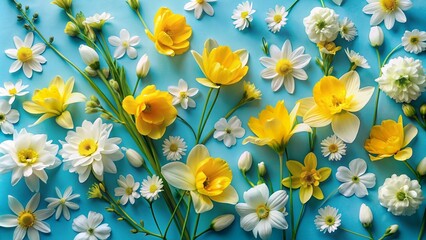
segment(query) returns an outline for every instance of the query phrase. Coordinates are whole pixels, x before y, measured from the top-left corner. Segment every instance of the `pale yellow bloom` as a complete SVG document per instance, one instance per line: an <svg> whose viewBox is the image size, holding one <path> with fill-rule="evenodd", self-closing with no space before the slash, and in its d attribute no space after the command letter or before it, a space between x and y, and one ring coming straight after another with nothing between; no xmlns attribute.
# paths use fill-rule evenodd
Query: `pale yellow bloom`
<svg viewBox="0 0 426 240"><path fill-rule="evenodd" d="M247 100L245 101L260 100L262 95L262 94L260 90L256 88L256 86L252 83L246 81L245 80L243 84L244 92L243 98Z"/></svg>
<svg viewBox="0 0 426 240"><path fill-rule="evenodd" d="M72 4L72 0L54 0L50 3L53 4L54 4L63 9L66 10L70 8Z"/></svg>

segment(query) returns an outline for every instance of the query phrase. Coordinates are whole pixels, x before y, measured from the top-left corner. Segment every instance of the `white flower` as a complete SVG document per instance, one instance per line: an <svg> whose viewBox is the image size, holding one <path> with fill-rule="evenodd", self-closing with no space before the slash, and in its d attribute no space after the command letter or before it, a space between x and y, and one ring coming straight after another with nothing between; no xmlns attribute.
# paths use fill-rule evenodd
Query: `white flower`
<svg viewBox="0 0 426 240"><path fill-rule="evenodd" d="M19 120L20 115L18 111L14 109L11 109L11 104L4 100L0 100L0 125L1 131L5 134L13 134L14 130L14 128L13 124L17 123Z"/></svg>
<svg viewBox="0 0 426 240"><path fill-rule="evenodd" d="M114 161L120 160L124 156L117 144L121 143L121 139L117 137L113 138L108 138L113 127L113 124L103 124L101 119L99 118L93 123L86 120L82 122L82 127L77 127L75 131L69 131L65 139L65 142L61 141L62 147L60 153L65 164L64 169L69 171L78 173L79 177L79 182L82 183L87 180L92 171L94 175L99 181L103 181L103 172L116 173L117 171Z"/></svg>
<svg viewBox="0 0 426 240"><path fill-rule="evenodd" d="M142 78L146 77L150 69L150 62L147 54L144 54L140 59L137 64L136 69L136 74L138 78Z"/></svg>
<svg viewBox="0 0 426 240"><path fill-rule="evenodd" d="M215 124L214 126L215 130L213 137L219 141L223 141L225 145L225 146L230 147L236 144L236 138L241 138L243 137L245 133L245 129L241 127L242 123L240 119L236 116L233 116L229 121L229 122L224 118L219 119Z"/></svg>
<svg viewBox="0 0 426 240"><path fill-rule="evenodd" d="M50 197L45 199L45 201L49 202L48 208L54 210L56 207L56 212L55 217L57 221L60 218L62 214L66 220L70 220L70 213L69 209L74 210L78 210L80 206L73 202L71 202L72 200L80 197L80 194L72 194L73 189L70 185L65 191L63 195L57 187L55 187L55 188L58 198L54 198Z"/></svg>
<svg viewBox="0 0 426 240"><path fill-rule="evenodd" d="M194 96L200 91L196 88L189 88L188 90L188 86L186 81L182 79L180 79L178 83L178 86L169 86L168 89L169 93L173 96L173 100L172 104L175 105L180 104L183 109L187 109L188 107L193 108L197 107L196 106L196 102L190 98Z"/></svg>
<svg viewBox="0 0 426 240"><path fill-rule="evenodd" d="M336 177L340 182L344 182L339 187L339 192L346 197L351 197L354 193L357 197L361 198L369 194L367 188L371 188L375 186L376 182L375 174L371 173L365 173L367 168L367 163L362 159L358 158L353 160L349 164L349 168L341 166L337 169Z"/></svg>
<svg viewBox="0 0 426 240"><path fill-rule="evenodd" d="M245 192L244 193L244 199L246 203L238 203L235 208L240 216L240 226L246 231L253 231L253 235L257 238L258 234L262 240L270 237L273 228L284 230L288 228L288 224L285 218L287 214L285 206L288 200L288 194L283 190L279 190L275 192L269 197L269 190L265 183L254 187Z"/></svg>
<svg viewBox="0 0 426 240"><path fill-rule="evenodd" d="M261 77L265 79L272 79L271 86L272 90L275 91L279 90L284 83L284 85L286 90L291 94L294 92L295 87L294 78L301 80L306 80L308 77L306 72L302 69L310 63L311 57L307 54L303 54L304 50L304 47L299 47L293 51L291 43L289 40L286 40L280 50L276 45L272 45L270 48L271 57L261 57L260 60L261 64L267 68L261 71Z"/></svg>
<svg viewBox="0 0 426 240"><path fill-rule="evenodd" d="M14 84L11 82L5 82L4 84L4 88L1 88L0 86L0 96L5 96L10 97L8 102L11 104L13 103L17 95L18 96L23 96L29 93L28 91L22 91L29 87L29 85L22 85L22 80L17 80L19 81L15 84Z"/></svg>
<svg viewBox="0 0 426 240"><path fill-rule="evenodd" d="M131 204L135 204L135 199L138 199L141 195L137 192L140 186L140 183L138 182L135 183L134 178L131 174L129 174L125 177L122 175L120 175L118 180L117 181L119 187L118 187L114 189L115 195L117 197L121 196L120 203L122 205L126 205L129 200Z"/></svg>
<svg viewBox="0 0 426 240"><path fill-rule="evenodd" d="M333 135L328 137L321 141L321 146L323 156L328 158L331 161L337 161L341 160L342 156L346 154L346 144L339 138L335 135Z"/></svg>
<svg viewBox="0 0 426 240"><path fill-rule="evenodd" d="M74 240L104 240L110 237L111 229L107 223L101 224L103 220L103 215L92 211L89 211L87 219L85 215L81 215L74 219L72 225L72 229L77 232L80 232L75 236Z"/></svg>
<svg viewBox="0 0 426 240"><path fill-rule="evenodd" d="M35 240L40 239L39 232L46 233L50 233L51 231L49 224L43 221L51 216L54 212L54 210L48 209L37 210L40 200L40 193L37 193L31 197L25 208L23 206L14 196L8 195L8 203L9 207L15 215L11 214L3 215L0 216L0 227L5 227L7 228L16 227L13 236L13 240L22 240L27 235L29 240ZM2 237L5 237L3 232Z"/></svg>
<svg viewBox="0 0 426 240"><path fill-rule="evenodd" d="M360 208L359 215L359 219L363 226L366 228L370 227L372 223L373 219L373 215L371 210L368 206L363 203L362 204Z"/></svg>
<svg viewBox="0 0 426 240"><path fill-rule="evenodd" d="M279 32L281 28L285 26L287 22L287 18L288 13L285 8L284 6L275 5L275 9L270 8L268 11L267 16L265 20L267 24L270 31L274 33Z"/></svg>
<svg viewBox="0 0 426 240"><path fill-rule="evenodd" d="M411 180L407 175L403 174L399 176L393 174L390 178L386 178L383 185L379 187L378 192L378 196L380 203L383 207L388 208L388 211L397 216L403 215L404 216L410 216L414 214L422 203L424 198L422 193L421 186L417 180Z"/></svg>
<svg viewBox="0 0 426 240"><path fill-rule="evenodd" d="M195 10L194 11L194 15L196 19L199 19L201 16L202 15L203 11L210 16L212 16L214 15L214 11L213 7L208 3L211 2L216 2L216 0L190 0L189 2L184 5L184 10L189 11Z"/></svg>
<svg viewBox="0 0 426 240"><path fill-rule="evenodd" d="M126 29L121 29L119 38L118 36L111 36L107 39L111 45L116 47L116 48L114 52L114 58L118 59L123 57L126 53L131 59L135 59L138 55L136 49L133 47L139 44L140 40L139 36L135 36L131 37L129 31Z"/></svg>
<svg viewBox="0 0 426 240"><path fill-rule="evenodd" d="M365 14L372 14L370 21L370 25L377 25L384 21L385 25L388 30L394 26L395 20L401 23L406 23L406 17L403 10L409 10L412 6L412 2L409 0L367 0L368 4L362 9Z"/></svg>
<svg viewBox="0 0 426 240"><path fill-rule="evenodd" d="M85 70L89 72L93 70L95 74L97 69L98 70L100 66L99 61L99 56L97 52L92 48L86 45L82 44L79 47L79 52L82 59L85 64L89 67L91 68Z"/></svg>
<svg viewBox="0 0 426 240"><path fill-rule="evenodd" d="M127 158L129 162L132 166L137 168L142 166L144 162L144 160L140 154L136 151L133 149L128 149L124 147L120 148L125 152L126 158Z"/></svg>
<svg viewBox="0 0 426 240"><path fill-rule="evenodd" d="M378 47L382 45L384 40L384 35L383 31L380 26L374 26L370 28L369 37L369 39L371 46L376 47Z"/></svg>
<svg viewBox="0 0 426 240"><path fill-rule="evenodd" d="M357 35L358 35L356 25L348 18L346 16L340 24L340 36L346 40L347 41L353 41Z"/></svg>
<svg viewBox="0 0 426 240"><path fill-rule="evenodd" d="M233 23L236 29L237 27L240 31L245 29L249 27L251 22L252 22L253 18L252 14L253 14L257 11L253 9L253 3L248 1L238 4L237 8L233 10L233 15L230 17L235 20Z"/></svg>
<svg viewBox="0 0 426 240"><path fill-rule="evenodd" d="M18 71L22 66L25 76L31 79L33 71L40 72L43 70L41 64L45 64L47 60L44 57L40 55L45 51L46 45L42 43L38 43L32 46L34 40L34 36L32 32L28 32L23 42L19 37L15 36L13 38L16 49L8 49L4 51L9 58L16 59L16 61L14 61L9 69L9 73L13 73Z"/></svg>
<svg viewBox="0 0 426 240"><path fill-rule="evenodd" d="M346 50L345 48L345 52L349 60L353 66L358 67L366 68L366 69L370 68L370 67L365 57L354 51L347 48Z"/></svg>
<svg viewBox="0 0 426 240"><path fill-rule="evenodd" d="M318 210L319 215L316 215L314 222L318 230L319 230L325 233L326 232L331 233L337 230L337 229L341 224L341 214L338 214L338 209L328 206L325 207Z"/></svg>
<svg viewBox="0 0 426 240"><path fill-rule="evenodd" d="M101 29L104 24L108 21L114 19L114 17L112 17L110 13L102 12L104 13L100 14L96 13L94 16L88 17L83 21L83 24L86 24L93 28L97 29Z"/></svg>
<svg viewBox="0 0 426 240"><path fill-rule="evenodd" d="M0 153L5 154L0 157L0 174L12 171L11 185L15 186L23 176L27 185L32 192L39 192L39 179L46 183L48 179L48 176L44 169L52 169L60 165L60 160L55 156L58 152L58 145L52 143L52 141L47 141L47 134L35 134L29 133L23 128L19 133L15 131L13 135L13 140L6 140L0 144Z"/></svg>
<svg viewBox="0 0 426 240"><path fill-rule="evenodd" d="M252 163L252 156L250 152L246 151L244 151L240 156L238 162L238 167L240 170L241 171L245 173L246 172L251 169Z"/></svg>
<svg viewBox="0 0 426 240"><path fill-rule="evenodd" d="M402 40L402 45L406 51L411 53L418 54L425 50L426 48L426 32L424 31L420 31L417 29L412 30L414 31L405 31L405 32L401 40Z"/></svg>
<svg viewBox="0 0 426 240"><path fill-rule="evenodd" d="M152 202L153 201L158 199L159 197L159 193L163 191L163 180L158 176L154 174L153 176L148 176L146 180L145 178L142 182L142 186L140 191L143 197Z"/></svg>
<svg viewBox="0 0 426 240"><path fill-rule="evenodd" d="M311 11L309 16L303 19L303 23L305 27L305 31L311 41L315 43L322 42L331 42L335 40L340 30L338 18L340 16L336 14L334 10L328 8L316 7L311 10Z"/></svg>
<svg viewBox="0 0 426 240"><path fill-rule="evenodd" d="M164 140L162 147L163 147L163 155L166 156L167 160L171 161L175 161L179 160L184 156L186 155L187 146L184 140L184 139L179 136L173 137L175 136L169 136L169 138Z"/></svg>
<svg viewBox="0 0 426 240"><path fill-rule="evenodd" d="M333 0L333 1L335 4L340 6L342 4L343 0Z"/></svg>
<svg viewBox="0 0 426 240"><path fill-rule="evenodd" d="M233 223L235 219L235 216L232 214L226 214L217 217L214 219L212 221L210 225L213 230L217 232L222 231Z"/></svg>
<svg viewBox="0 0 426 240"><path fill-rule="evenodd" d="M380 77L375 80L379 84L379 88L389 96L397 102L404 102L408 103L412 101L417 99L425 90L426 84L426 78L421 61L406 57L399 57L390 60L381 70L382 74Z"/></svg>

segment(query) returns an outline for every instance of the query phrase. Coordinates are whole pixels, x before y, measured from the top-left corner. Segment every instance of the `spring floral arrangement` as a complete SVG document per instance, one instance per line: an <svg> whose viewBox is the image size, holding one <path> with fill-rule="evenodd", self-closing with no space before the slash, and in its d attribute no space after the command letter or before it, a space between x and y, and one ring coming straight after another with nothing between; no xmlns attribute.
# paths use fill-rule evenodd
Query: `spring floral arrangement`
<svg viewBox="0 0 426 240"><path fill-rule="evenodd" d="M27 80L4 81L0 90L0 124L3 135L0 145L0 178L10 177L12 187L23 180L33 195L24 207L19 196L4 192L0 197L6 199L11 210L0 215L0 228L14 228L12 240L39 239L54 231L61 231L50 226L63 217L75 233L75 240L113 238L115 221L104 222L104 215L111 215L124 222L135 238L181 239L216 238L234 223L257 238L269 239L273 232L284 239L297 239L301 229L315 228L332 238L336 231L348 232L350 238L383 239L398 236L398 231L418 231L418 239L422 239L426 221L426 214L422 189L426 174L426 157L417 155L412 145L420 131L426 131L426 103L421 103L426 84L426 77L422 63L417 57L426 50L426 32L416 29L405 31L400 43L388 52L385 40L391 29L408 21L406 11L414 7L412 0L368 0L362 11L371 17L368 39L360 39L376 53L378 70L370 79L361 79L359 72L370 68L374 61L351 49L351 43L360 37L353 21L336 13L336 8L344 7L342 0L320 1L301 18L290 18L291 10L298 6L299 0L292 3L265 1L271 7L262 20L255 8L260 3L247 1L236 4L229 21L242 34L258 21L273 34L279 34L293 21L300 21L306 33L296 37L309 39L319 51L311 53L284 34L279 45L269 44L267 36L259 39L264 56L249 61L249 50L242 48L232 48L224 41L217 41L193 30L183 13L190 10L200 22L207 16L213 16L220 3L213 0L189 0L179 14L164 6L156 10L153 19L144 18L144 10L150 8L148 1L122 0L122 7L130 10L150 42L144 42L144 48L154 48L166 63L179 54L192 56L188 63L199 76L191 81L155 79L153 84L146 84L151 71L165 71L156 63L152 65L147 53L139 57L141 38L122 28L117 37L108 30L108 25L122 21L103 11L87 17L72 0L52 0L55 10L68 19L66 25L61 27L70 40L81 44L75 51L77 58L61 52L65 45L46 35L43 19L32 7L15 0L7 0L27 34L17 34L3 50L12 61L8 73L23 72ZM386 208L390 215L415 217L417 225L405 230L390 222L384 232L377 232L378 219L374 225L372 207ZM36 83L47 61L45 52L51 52L49 61L62 61L74 72L75 76L60 76L61 72L46 85ZM210 147L213 141L220 143L223 150L239 147L255 150L259 153L273 152L276 159L260 161L253 168L255 152L246 151L232 159L223 159L220 151ZM378 161L390 162L393 158L408 175L391 170L383 182L376 181L376 174L366 167ZM367 200L358 206L350 205L360 214L351 223L343 220L349 209L338 209L332 204L335 198L358 198ZM394 117L377 121L383 111L380 101L383 94L395 104L401 105L401 112ZM61 190L48 178L55 170L73 173L70 186ZM56 142L55 136L36 132L37 126L49 124L52 129L68 129L66 137ZM307 88L296 80L314 82L308 96L294 99L295 88ZM350 67L346 72L337 71L335 57L345 53ZM102 204L105 212L81 212L79 203ZM24 114L35 115L37 119L30 125L18 129L14 126ZM140 170L134 175L121 171L116 162L126 158L131 166ZM372 107L371 122L361 122L360 114L370 103ZM215 214L206 228L199 219L209 217L222 207L230 211L226 214ZM335 191L325 192L324 186L334 179L341 183ZM251 110L249 120L243 123L238 114L243 107ZM192 37L205 38L204 46L200 48L191 46ZM95 115L95 121L74 122L73 117ZM137 202L145 202L137 215L131 214L129 210ZM40 189L54 188L57 196L42 196ZM80 184L86 187L87 193L75 193L71 185ZM184 114L194 108L201 108L200 115L194 118ZM156 86L156 81L171 81L167 90ZM253 64L261 64L263 71L249 74ZM73 90L83 82L92 88L79 92ZM299 145L309 146L300 159L291 156L303 150ZM304 218L305 211L318 211L314 219ZM280 93L280 100L271 103L267 96ZM312 71L321 71L320 79L308 78ZM353 231L353 224L361 224L365 232ZM269 92L262 91L256 86L270 84ZM360 157L342 161L349 152ZM239 173L244 180L238 184L233 180ZM397 58L392 55L403 48L405 53ZM38 84L34 92L27 91L30 84ZM353 144L357 138L362 138L363 145ZM133 145L125 147L122 142L124 138ZM377 194L368 195L370 189L377 189ZM126 56L131 59L124 64L120 60ZM172 134L178 130L187 137ZM226 99L225 105L219 106L220 99ZM264 102L266 107L258 108L259 102ZM197 95L205 95L203 103ZM48 205L43 209L38 209L39 205ZM113 129L120 128L119 135ZM370 159L360 158L363 154Z"/></svg>

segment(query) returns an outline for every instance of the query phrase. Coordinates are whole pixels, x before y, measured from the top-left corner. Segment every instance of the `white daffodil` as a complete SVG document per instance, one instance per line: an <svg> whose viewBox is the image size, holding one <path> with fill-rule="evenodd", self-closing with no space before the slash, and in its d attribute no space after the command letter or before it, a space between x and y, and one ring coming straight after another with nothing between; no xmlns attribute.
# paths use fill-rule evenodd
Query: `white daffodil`
<svg viewBox="0 0 426 240"><path fill-rule="evenodd" d="M134 177L130 174L129 174L125 177L122 175L120 175L118 180L117 181L119 187L115 188L114 190L115 196L120 197L120 204L122 205L126 205L129 200L131 204L135 204L135 199L138 199L141 195L137 192L140 186L140 183L134 181Z"/></svg>
<svg viewBox="0 0 426 240"><path fill-rule="evenodd" d="M225 146L230 147L236 144L236 138L241 138L245 135L245 130L242 126L241 128L242 123L240 119L239 120L237 116L233 116L229 121L229 122L224 118L219 119L215 124L214 126L215 130L213 137L219 141L223 141L225 145Z"/></svg>
<svg viewBox="0 0 426 240"><path fill-rule="evenodd" d="M249 27L251 22L253 21L253 17L252 15L257 11L253 9L253 3L248 1L238 4L237 8L233 10L233 14L230 18L234 19L233 23L236 29L237 27L240 31L245 29Z"/></svg>
<svg viewBox="0 0 426 240"><path fill-rule="evenodd" d="M240 226L246 231L252 231L255 238L259 235L261 239L267 239L270 237L273 228L284 230L288 228L288 224L285 218L287 214L285 206L288 200L288 194L283 190L279 190L275 192L270 196L268 187L264 184L260 184L244 192L244 199L246 203L237 203L236 208L237 212L240 216Z"/></svg>
<svg viewBox="0 0 426 240"><path fill-rule="evenodd" d="M13 73L18 71L22 67L25 75L28 79L32 77L33 71L37 72L41 72L42 68L41 64L43 64L47 61L41 54L45 51L46 45L42 43L38 43L32 46L34 40L34 36L32 32L28 32L23 42L19 37L15 36L13 38L16 49L8 49L4 51L9 58L16 59L16 61L12 63L11 67L9 69L9 73Z"/></svg>
<svg viewBox="0 0 426 240"><path fill-rule="evenodd" d="M142 78L146 77L150 69L150 62L149 58L147 54L144 54L140 59L137 64L136 69L136 73L137 77L142 79Z"/></svg>
<svg viewBox="0 0 426 240"><path fill-rule="evenodd" d="M179 136L173 137L175 136L169 136L169 138L164 140L162 147L164 157L165 155L168 161L175 161L179 160L184 156L186 155L187 146L185 141L184 140L184 139Z"/></svg>
<svg viewBox="0 0 426 240"><path fill-rule="evenodd" d="M402 45L406 51L411 53L418 54L425 50L426 48L426 32L424 31L420 31L417 29L412 30L414 31L405 31L405 32L401 40L402 40Z"/></svg>
<svg viewBox="0 0 426 240"><path fill-rule="evenodd" d="M97 29L101 29L106 22L110 20L114 19L114 17L112 17L110 13L102 12L104 13L100 14L97 13L93 16L87 17L83 22L83 24L86 24L91 27Z"/></svg>
<svg viewBox="0 0 426 240"><path fill-rule="evenodd" d="M101 224L103 220L103 215L92 211L88 212L88 217L81 215L74 219L72 225L72 229L79 233L75 236L74 240L104 240L109 238L111 233L111 229L107 223Z"/></svg>
<svg viewBox="0 0 426 240"><path fill-rule="evenodd" d="M63 195L57 187L55 187L55 188L58 198L56 198L50 197L45 199L45 201L49 202L48 208L54 210L56 207L56 212L55 217L57 221L60 218L62 214L66 220L70 220L70 213L69 209L73 210L77 210L79 209L79 205L71 201L75 199L80 197L80 194L72 194L73 189L70 185L65 191Z"/></svg>
<svg viewBox="0 0 426 240"><path fill-rule="evenodd" d="M142 186L140 191L143 197L146 199L151 202L159 198L159 193L163 191L163 181L161 178L154 174L153 176L148 176L146 180L145 178L142 182Z"/></svg>
<svg viewBox="0 0 426 240"><path fill-rule="evenodd" d="M11 82L5 82L4 84L4 88L1 88L0 86L0 96L5 97L10 97L8 102L11 104L15 101L17 95L18 96L23 96L29 93L29 91L22 91L29 87L29 85L22 85L22 80L17 80L19 81L15 84L14 84Z"/></svg>
<svg viewBox="0 0 426 240"><path fill-rule="evenodd" d="M344 182L339 187L339 192L346 197L351 197L354 193L357 197L361 198L369 194L367 188L371 188L375 186L376 182L376 178L374 173L365 173L367 169L367 163L362 159L358 158L353 160L349 164L349 168L341 166L337 169L336 177L340 182Z"/></svg>
<svg viewBox="0 0 426 240"><path fill-rule="evenodd" d="M212 6L208 3L215 2L217 1L215 0L190 0L189 2L184 5L184 10L189 11L194 11L194 15L196 19L199 19L202 15L202 14L204 11L207 15L212 16L214 15L214 10Z"/></svg>
<svg viewBox="0 0 426 240"><path fill-rule="evenodd" d="M370 67L365 57L354 51L353 50L345 49L345 52L349 60L353 66L357 67L366 68L366 69L370 68Z"/></svg>
<svg viewBox="0 0 426 240"><path fill-rule="evenodd" d="M261 57L260 60L261 64L267 68L261 71L261 77L265 79L272 79L271 86L272 90L275 91L279 90L284 83L285 88L290 94L294 93L295 86L294 79L307 80L308 76L303 68L309 64L311 57L307 54L303 54L304 50L304 47L299 47L293 51L291 43L289 40L286 40L282 46L281 50L275 45L271 45L270 50L271 57Z"/></svg>
<svg viewBox="0 0 426 240"><path fill-rule="evenodd" d="M321 141L321 147L323 156L328 158L331 161L337 161L341 160L342 156L346 154L346 144L339 138L335 135L331 135L333 136L328 137Z"/></svg>
<svg viewBox="0 0 426 240"><path fill-rule="evenodd" d="M114 58L118 59L123 57L126 53L131 59L135 59L138 55L136 49L133 47L138 45L140 41L140 40L139 36L135 36L131 37L129 31L126 29L121 29L119 38L118 36L112 36L108 38L108 40L111 45L116 47L115 51L114 52Z"/></svg>
<svg viewBox="0 0 426 240"><path fill-rule="evenodd" d="M319 215L316 215L314 222L318 230L319 230L325 233L326 232L331 233L337 230L337 229L341 224L341 214L338 213L338 209L328 206L325 207L318 210Z"/></svg>
<svg viewBox="0 0 426 240"><path fill-rule="evenodd" d="M14 132L14 128L13 124L17 123L19 120L20 115L18 111L14 109L11 109L11 104L8 102L4 100L0 100L0 125L1 131L5 134L13 134Z"/></svg>
<svg viewBox="0 0 426 240"><path fill-rule="evenodd" d="M13 240L22 240L27 235L30 240L35 240L40 239L39 232L46 233L50 233L51 231L49 224L43 221L44 220L49 218L55 211L51 209L47 209L37 210L40 200L40 193L37 193L31 197L25 208L23 206L14 196L8 195L8 203L9 207L15 215L11 214L3 215L0 216L0 227L4 227L9 228L16 227L13 236ZM2 237L6 237L3 232Z"/></svg>
<svg viewBox="0 0 426 240"><path fill-rule="evenodd" d="M329 8L315 7L311 11L309 16L303 19L303 23L305 27L305 31L311 41L315 43L324 42L331 42L336 39L340 29L338 18L340 16L336 14L334 10Z"/></svg>
<svg viewBox="0 0 426 240"><path fill-rule="evenodd" d="M353 41L357 35L358 35L356 25L348 18L346 16L340 24L340 36L346 40L347 41Z"/></svg>
<svg viewBox="0 0 426 240"><path fill-rule="evenodd" d="M407 19L403 11L410 9L412 6L411 0L367 0L368 4L362 9L365 14L372 14L370 21L370 25L377 25L384 21L385 25L388 30L394 26L395 20L401 23L405 23Z"/></svg>
<svg viewBox="0 0 426 240"><path fill-rule="evenodd" d="M186 81L182 79L181 78L178 82L178 86L169 86L168 89L169 93L173 96L173 100L172 104L175 105L180 104L183 109L187 109L188 107L192 108L196 108L196 103L191 97L195 96L198 92L199 90L196 88L189 88L188 90L188 86Z"/></svg>
<svg viewBox="0 0 426 240"><path fill-rule="evenodd" d="M279 32L281 28L285 26L287 22L287 18L288 13L284 6L282 6L276 5L274 9L270 8L267 13L267 17L265 20L268 26L268 29L273 33Z"/></svg>

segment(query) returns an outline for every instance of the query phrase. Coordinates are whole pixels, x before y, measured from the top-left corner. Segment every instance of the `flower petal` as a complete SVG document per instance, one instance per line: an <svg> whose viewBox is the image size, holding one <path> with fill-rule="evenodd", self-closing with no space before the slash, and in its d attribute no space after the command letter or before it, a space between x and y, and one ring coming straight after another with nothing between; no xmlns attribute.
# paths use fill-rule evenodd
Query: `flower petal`
<svg viewBox="0 0 426 240"><path fill-rule="evenodd" d="M213 204L209 197L202 195L195 191L190 191L195 211L198 213L203 213L212 209L213 208Z"/></svg>
<svg viewBox="0 0 426 240"><path fill-rule="evenodd" d="M345 142L350 143L352 143L355 139L359 130L360 125L360 121L359 118L355 115L351 113L347 112L343 113L333 115L332 126L333 132L341 139Z"/></svg>
<svg viewBox="0 0 426 240"><path fill-rule="evenodd" d="M407 124L404 128L404 138L403 147L407 146L417 134L418 133L418 129L413 125L411 124Z"/></svg>
<svg viewBox="0 0 426 240"><path fill-rule="evenodd" d="M211 200L222 203L235 204L237 203L239 199L238 194L233 186L228 186L223 192L222 194L215 196L210 196Z"/></svg>
<svg viewBox="0 0 426 240"><path fill-rule="evenodd" d="M411 147L407 147L407 148L401 150L397 152L394 156L395 160L402 161L404 161L410 158L411 157L413 152Z"/></svg>
<svg viewBox="0 0 426 240"><path fill-rule="evenodd" d="M161 171L166 181L170 183L173 186L179 189L186 190L195 190L195 178L193 174L188 166L180 162L174 162L167 164L161 168Z"/></svg>

